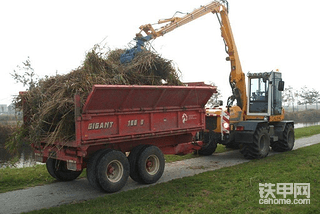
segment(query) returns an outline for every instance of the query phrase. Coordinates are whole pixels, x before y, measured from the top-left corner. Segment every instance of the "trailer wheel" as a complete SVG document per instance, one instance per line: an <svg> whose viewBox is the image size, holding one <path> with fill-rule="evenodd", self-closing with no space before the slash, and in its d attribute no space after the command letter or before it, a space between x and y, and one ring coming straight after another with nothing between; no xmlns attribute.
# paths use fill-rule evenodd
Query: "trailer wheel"
<svg viewBox="0 0 320 214"><path fill-rule="evenodd" d="M104 150L99 150L93 154L93 156L89 158L89 159L87 163L87 179L91 186L99 190L101 190L102 189L97 176L97 164L104 154L111 151L111 149L102 149Z"/></svg>
<svg viewBox="0 0 320 214"><path fill-rule="evenodd" d="M280 140L272 145L272 149L275 151L280 152L290 151L293 149L295 140L294 132L294 128L293 128L292 124L287 124L283 132L283 138L284 139Z"/></svg>
<svg viewBox="0 0 320 214"><path fill-rule="evenodd" d="M214 137L214 132L204 133L204 143L205 143L203 147L199 150L194 153L196 153L203 156L207 156L212 155L215 151L217 147L217 141Z"/></svg>
<svg viewBox="0 0 320 214"><path fill-rule="evenodd" d="M164 171L165 163L164 155L163 154L159 148L155 146L149 146L142 149L141 153L138 158L137 166L138 168L138 172L143 183L148 184L154 183L158 181L161 177Z"/></svg>
<svg viewBox="0 0 320 214"><path fill-rule="evenodd" d="M107 192L110 193L116 192L123 188L124 187L129 176L129 172L130 168L128 159L127 158L122 152L114 150L104 153L100 160L97 166L97 176L102 189Z"/></svg>
<svg viewBox="0 0 320 214"><path fill-rule="evenodd" d="M241 148L240 152L244 155L245 158L250 159L259 159L263 158L267 156L270 150L270 137L267 128L263 127L259 127L254 134L252 143L249 143L243 144L242 150Z"/></svg>
<svg viewBox="0 0 320 214"><path fill-rule="evenodd" d="M59 180L55 173L56 169L55 164L56 166L56 159L48 158L46 162L46 167L49 174L54 178L58 180Z"/></svg>
<svg viewBox="0 0 320 214"><path fill-rule="evenodd" d="M130 166L130 176L133 180L137 182L142 183L142 180L139 174L138 170L137 161L138 163L138 158L140 155L143 149L149 146L150 145L139 145L137 146L131 150L130 155L129 153L128 159Z"/></svg>
<svg viewBox="0 0 320 214"><path fill-rule="evenodd" d="M46 166L47 170L52 177L58 180L63 181L71 181L77 178L82 172L82 170L80 171L72 171L67 169L67 163L64 161L60 161L55 159L49 158L48 159L46 162Z"/></svg>

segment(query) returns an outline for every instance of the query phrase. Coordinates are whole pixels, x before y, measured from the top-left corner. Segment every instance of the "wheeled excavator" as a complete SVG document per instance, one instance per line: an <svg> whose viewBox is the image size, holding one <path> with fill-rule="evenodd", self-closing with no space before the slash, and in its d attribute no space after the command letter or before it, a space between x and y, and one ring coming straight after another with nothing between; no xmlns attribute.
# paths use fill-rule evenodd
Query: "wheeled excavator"
<svg viewBox="0 0 320 214"><path fill-rule="evenodd" d="M201 7L182 17L175 17L167 19L159 20L158 24L166 24L159 29L154 29L152 25L148 24L140 26L140 32L135 35L136 47L126 51L121 57L121 63L129 63L134 58L136 54L144 50L146 42L153 40L170 32L175 29L207 14L212 13L217 15L221 28L221 32L228 56L226 60L231 62L231 69L229 81L232 91L232 95L228 98L226 110L218 107L206 110L206 129L197 135L199 139L194 140L203 140L205 143L204 147L198 152L202 155L211 155L215 150L218 143L225 145L232 148L239 148L244 157L250 159L258 159L266 157L270 151L270 147L275 151L282 152L292 150L295 141L294 132L294 121L284 121L284 110L282 107L282 92L284 89L284 83L281 72L274 71L259 73L247 73L248 86L246 86L245 75L242 70L238 52L236 46L228 16L228 10L229 6L227 0L216 0L209 4Z"/></svg>

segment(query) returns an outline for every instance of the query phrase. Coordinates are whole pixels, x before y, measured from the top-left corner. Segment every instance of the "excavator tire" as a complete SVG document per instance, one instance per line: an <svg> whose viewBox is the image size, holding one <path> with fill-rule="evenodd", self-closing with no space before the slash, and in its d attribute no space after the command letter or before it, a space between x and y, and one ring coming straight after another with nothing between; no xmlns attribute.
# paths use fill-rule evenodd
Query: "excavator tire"
<svg viewBox="0 0 320 214"><path fill-rule="evenodd" d="M194 153L197 154L204 156L207 156L212 155L215 151L217 147L217 140L214 138L213 133L213 132L209 132L204 135L204 141L205 145L199 150Z"/></svg>
<svg viewBox="0 0 320 214"><path fill-rule="evenodd" d="M274 151L279 152L291 151L293 149L295 140L294 132L294 128L293 128L292 124L287 124L284 130L283 135L283 139L275 143L271 146Z"/></svg>
<svg viewBox="0 0 320 214"><path fill-rule="evenodd" d="M243 145L242 149L240 151L244 156L247 159L259 159L263 158L267 156L270 150L270 137L268 131L266 127L259 127L255 132L253 138L253 142L244 144Z"/></svg>

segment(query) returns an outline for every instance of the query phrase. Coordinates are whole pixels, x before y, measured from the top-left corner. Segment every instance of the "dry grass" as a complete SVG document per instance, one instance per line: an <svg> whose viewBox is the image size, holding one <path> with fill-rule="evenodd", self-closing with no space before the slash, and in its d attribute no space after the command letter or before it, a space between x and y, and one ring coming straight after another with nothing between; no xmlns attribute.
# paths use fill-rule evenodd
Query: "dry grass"
<svg viewBox="0 0 320 214"><path fill-rule="evenodd" d="M16 101L16 106L23 109L24 114L27 119L24 125L19 132L22 137L27 137L29 142L39 142L43 140L49 144L51 144L57 141L63 142L71 140L75 138L74 114L74 93L80 93L82 105L95 84L124 85L162 85L164 81L167 85L181 85L178 73L174 68L172 62L161 57L157 54L150 51L145 51L138 53L132 62L125 64L120 64L120 55L125 51L120 49L115 50L104 53L99 51L99 47L95 47L87 54L82 66L65 75L58 75L41 79L26 93L20 95Z"/></svg>

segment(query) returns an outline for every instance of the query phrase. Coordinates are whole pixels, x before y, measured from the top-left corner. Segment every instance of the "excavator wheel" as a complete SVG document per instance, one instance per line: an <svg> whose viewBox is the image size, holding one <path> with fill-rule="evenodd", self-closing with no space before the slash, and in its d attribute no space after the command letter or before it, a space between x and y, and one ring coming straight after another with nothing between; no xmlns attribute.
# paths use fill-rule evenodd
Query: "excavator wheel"
<svg viewBox="0 0 320 214"><path fill-rule="evenodd" d="M293 149L295 140L294 132L294 128L293 128L292 124L287 124L283 133L283 139L275 143L271 146L274 151L279 152L291 151Z"/></svg>
<svg viewBox="0 0 320 214"><path fill-rule="evenodd" d="M245 158L250 159L259 159L263 158L267 156L270 150L270 137L267 128L263 127L259 127L256 131L253 137L253 142L244 144L243 145L242 149L240 151L244 156Z"/></svg>
<svg viewBox="0 0 320 214"><path fill-rule="evenodd" d="M217 147L217 139L214 138L214 134L213 132L209 132L204 134L204 141L205 145L199 150L194 153L197 154L204 156L207 156L212 155L215 151Z"/></svg>

